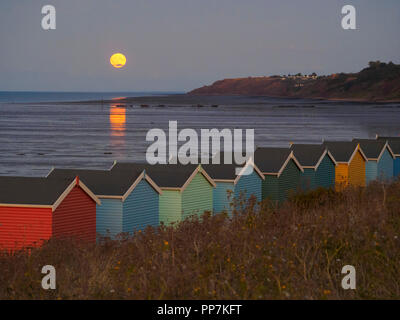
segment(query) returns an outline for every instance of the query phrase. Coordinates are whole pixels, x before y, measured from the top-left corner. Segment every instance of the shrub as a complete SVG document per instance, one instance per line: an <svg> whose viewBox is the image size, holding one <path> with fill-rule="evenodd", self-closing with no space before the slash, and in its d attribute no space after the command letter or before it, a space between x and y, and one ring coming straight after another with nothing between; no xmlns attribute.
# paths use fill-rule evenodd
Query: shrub
<svg viewBox="0 0 400 320"><path fill-rule="evenodd" d="M260 207L253 202L236 210L231 218L225 214L212 215L208 213L199 218L193 217L173 226L161 226L157 229L149 228L130 237L123 237L118 240L107 240L95 245L77 244L71 241L50 240L41 248L33 249L29 253L19 253L11 256L4 253L0 255L0 299L400 299L400 183L396 182L388 185L377 183L362 189L347 189L340 193L330 190L318 190L305 194L298 194L278 208L264 203ZM48 264L53 265L57 271L57 289L48 291L41 289L41 267ZM345 290L341 289L342 267L348 264L355 266L357 274L357 290Z"/></svg>

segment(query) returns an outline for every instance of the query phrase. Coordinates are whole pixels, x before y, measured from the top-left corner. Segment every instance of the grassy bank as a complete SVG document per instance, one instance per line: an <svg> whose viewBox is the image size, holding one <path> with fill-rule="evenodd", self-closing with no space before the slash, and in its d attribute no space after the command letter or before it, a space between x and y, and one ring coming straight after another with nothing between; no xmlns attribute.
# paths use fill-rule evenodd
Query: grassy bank
<svg viewBox="0 0 400 320"><path fill-rule="evenodd" d="M65 241L51 241L42 248L32 250L31 254L0 255L0 299L238 299L373 299L377 298L400 299L400 181L389 185L375 184L363 189L349 189L342 193L321 190L296 196L279 209L275 209L268 203L264 203L261 211L254 210L252 203L240 204L232 219L221 214L214 216L205 215L201 221L195 219L183 222L174 228L162 227L158 230L148 229L132 238L119 241L108 241L101 245L86 245ZM54 265L57 271L57 290L41 290L41 268L45 265ZM357 290L343 290L341 286L341 268L347 264L355 266L357 274Z"/></svg>

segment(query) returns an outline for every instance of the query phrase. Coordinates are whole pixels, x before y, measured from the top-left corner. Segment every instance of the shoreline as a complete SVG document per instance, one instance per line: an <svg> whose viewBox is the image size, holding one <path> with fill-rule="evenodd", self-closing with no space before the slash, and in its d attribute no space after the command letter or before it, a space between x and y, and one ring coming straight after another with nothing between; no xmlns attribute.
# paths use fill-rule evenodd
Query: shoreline
<svg viewBox="0 0 400 320"><path fill-rule="evenodd" d="M12 104L23 104L34 105L38 104L47 105L94 105L129 104L133 106L136 103L149 103L151 100L158 101L165 99L182 98L189 98L187 99L196 98L202 98L209 99L215 97L224 98L222 97L233 98L239 98L254 97L265 98L299 100L325 101L330 102L355 103L378 104L385 104L400 103L400 100L384 100L380 99L374 100L359 98L335 98L313 97L304 97L282 96L264 95L242 94L203 94L181 93L171 94L153 96L127 97L111 100L110 99L104 100L93 100L71 101L58 101L50 102L52 101L38 102L21 102L9 103ZM170 101L176 105L178 105L183 101ZM185 103L181 105L188 105Z"/></svg>
<svg viewBox="0 0 400 320"><path fill-rule="evenodd" d="M396 100L397 99L383 100L381 99L373 100L362 98L333 98L317 97L313 97L283 96L265 95L255 94L214 94L203 94L187 93L187 95L192 96L233 96L248 97L253 96L269 98L280 99L289 99L298 100L305 99L318 101L347 102L351 103L352 102L356 102L374 104L374 103L383 104L396 103L400 103L400 99Z"/></svg>

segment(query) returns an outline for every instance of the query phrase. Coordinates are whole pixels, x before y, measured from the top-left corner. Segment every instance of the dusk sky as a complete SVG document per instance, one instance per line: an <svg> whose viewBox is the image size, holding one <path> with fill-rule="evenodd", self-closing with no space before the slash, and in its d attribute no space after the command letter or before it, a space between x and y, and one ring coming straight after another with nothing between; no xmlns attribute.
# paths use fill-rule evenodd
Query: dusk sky
<svg viewBox="0 0 400 320"><path fill-rule="evenodd" d="M295 73L310 73L327 74L339 72L355 72L365 67L370 60L392 61L400 64L400 0L302 0L157 0L0 0L0 91L15 90L36 91L185 91L226 78ZM48 4L54 5L57 11L57 30L45 31L41 28L41 7ZM357 12L357 30L343 30L341 26L341 7L347 4L355 5ZM120 51L128 57L126 67L115 70L109 63L110 55Z"/></svg>

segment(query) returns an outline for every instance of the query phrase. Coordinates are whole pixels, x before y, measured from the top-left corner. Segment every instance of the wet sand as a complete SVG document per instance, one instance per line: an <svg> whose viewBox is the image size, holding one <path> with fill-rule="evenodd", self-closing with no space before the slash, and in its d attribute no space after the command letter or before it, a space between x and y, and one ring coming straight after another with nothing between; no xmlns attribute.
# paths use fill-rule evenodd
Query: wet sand
<svg viewBox="0 0 400 320"><path fill-rule="evenodd" d="M52 167L109 168L115 160L123 161L144 160L146 151L151 142L146 141L146 134L150 129L159 128L168 131L169 121L178 120L178 129L192 128L198 132L203 129L255 129L255 146L278 146L287 147L290 142L317 143L326 140L349 140L355 137L364 138L374 138L376 133L383 135L399 135L400 104L387 104L301 99L284 99L255 96L193 96L179 94L173 95L129 98L121 100L113 100L109 103L87 102L0 104L0 175L44 176Z"/></svg>

